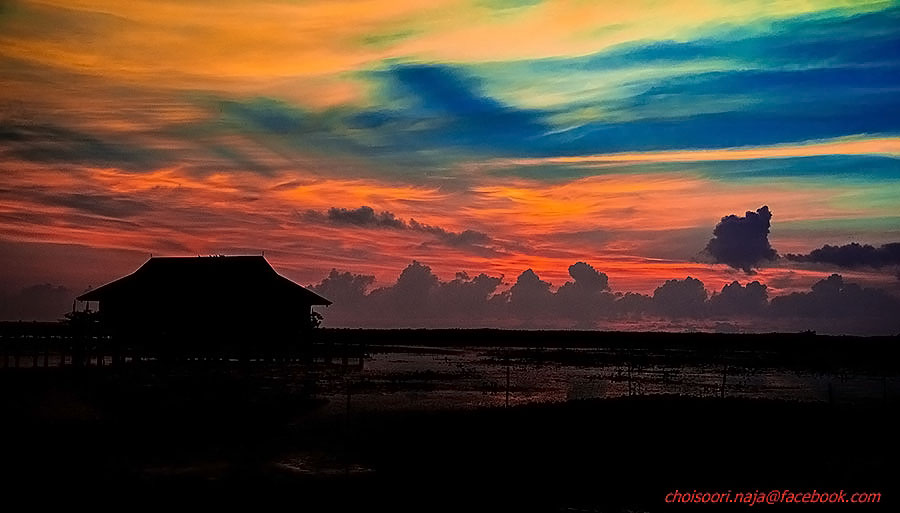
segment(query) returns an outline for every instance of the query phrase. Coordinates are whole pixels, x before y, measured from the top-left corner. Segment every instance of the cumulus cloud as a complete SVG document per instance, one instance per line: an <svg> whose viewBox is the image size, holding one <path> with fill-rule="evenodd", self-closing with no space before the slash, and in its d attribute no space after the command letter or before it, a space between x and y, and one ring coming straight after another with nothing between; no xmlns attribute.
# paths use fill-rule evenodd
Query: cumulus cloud
<svg viewBox="0 0 900 513"><path fill-rule="evenodd" d="M709 312L714 315L735 316L740 317L757 315L762 313L768 305L768 297L767 286L757 281L750 282L743 287L737 280L722 287L721 292L713 295L709 300Z"/></svg>
<svg viewBox="0 0 900 513"><path fill-rule="evenodd" d="M694 277L666 280L650 295L625 291L612 293L607 275L584 261L569 266L571 279L555 290L532 269L522 272L508 289L503 290L503 277L458 272L452 280L443 281L424 263L413 261L400 274L395 283L373 289L374 277L333 270L312 289L334 301L334 305L323 311L326 326L391 327L532 327L545 328L620 329L624 321L634 328L661 326L665 329L691 328L736 331L798 331L813 329L823 333L890 334L900 332L900 299L882 289L867 288L848 282L836 274L817 282L807 291L769 298L769 286L758 281L729 283L710 296L702 282Z"/></svg>
<svg viewBox="0 0 900 513"><path fill-rule="evenodd" d="M804 323L806 327L828 332L870 334L900 333L900 318L896 314L900 309L900 299L881 289L865 288L853 283L847 283L839 273L833 275L814 284L809 292L799 292L773 298L771 302L772 315L776 317L796 319Z"/></svg>
<svg viewBox="0 0 900 513"><path fill-rule="evenodd" d="M508 292L508 298L510 309L522 319L526 320L545 313L550 307L552 296L550 289L551 283L543 280L530 268L521 273Z"/></svg>
<svg viewBox="0 0 900 513"><path fill-rule="evenodd" d="M484 273L471 277L466 272L460 272L450 281L441 281L426 264L414 261L400 273L396 283L372 289L368 294L375 277L333 270L318 284L310 286L313 290L332 300L334 304L323 311L328 326L432 327L465 326L472 322L482 322L505 312L495 309L500 302L490 300L502 282L502 277L491 276Z"/></svg>
<svg viewBox="0 0 900 513"><path fill-rule="evenodd" d="M405 312L411 315L422 314L428 306L430 292L439 285L440 280L432 271L429 266L414 261L401 272L396 283L392 287L375 291L376 293L390 296L392 305L401 308Z"/></svg>
<svg viewBox="0 0 900 513"><path fill-rule="evenodd" d="M683 280L672 279L668 280L653 292L653 307L661 315L672 317L699 317L704 315L708 293L700 280L688 276Z"/></svg>
<svg viewBox="0 0 900 513"><path fill-rule="evenodd" d="M436 312L441 312L455 317L460 321L472 320L486 317L490 317L496 313L490 306L488 301L491 296L495 292L502 282L502 277L490 276L482 272L471 279L466 272L459 272L453 280L440 284L435 291L433 305Z"/></svg>
<svg viewBox="0 0 900 513"><path fill-rule="evenodd" d="M325 278L319 283L309 287L315 292L332 301L337 309L350 308L361 305L365 297L367 290L375 281L375 277L371 275L356 274L348 272L340 272L333 268Z"/></svg>
<svg viewBox="0 0 900 513"><path fill-rule="evenodd" d="M629 318L638 317L651 312L653 307L653 298L649 295L633 292L628 292L619 295L613 306L614 311L617 316Z"/></svg>
<svg viewBox="0 0 900 513"><path fill-rule="evenodd" d="M888 243L876 248L871 245L854 242L849 244L839 246L825 245L821 248L816 249L807 254L789 254L785 257L794 261L828 264L843 268L850 268L867 267L880 268L886 266L900 265L900 243Z"/></svg>
<svg viewBox="0 0 900 513"><path fill-rule="evenodd" d="M568 268L569 275L576 281L572 282L567 282L564 286L570 285L574 288L583 290L587 292L593 292L609 290L609 282L608 277L605 273L598 271L592 266L584 262L577 262Z"/></svg>
<svg viewBox="0 0 900 513"><path fill-rule="evenodd" d="M865 318L885 316L896 316L896 312L900 310L898 299L881 289L866 288L854 283L847 283L840 274L832 275L814 284L809 292L796 292L788 295L772 298L772 307L776 315L787 316L832 318L837 317L850 317Z"/></svg>
<svg viewBox="0 0 900 513"><path fill-rule="evenodd" d="M604 329L621 329L624 323L638 330L660 325L664 329L692 328L737 331L797 331L812 329L821 333L894 334L900 332L900 299L884 289L870 288L848 282L840 275L834 274L816 283L807 291L769 298L770 287L758 281L729 283L710 296L701 280L690 277L665 281L650 295L627 291L611 292L609 276L585 262L577 262L568 268L571 279L555 290L532 269L524 270L505 291L504 277L460 272L445 282L425 263L413 260L399 275L394 283L376 287L374 276L333 269L319 282L308 287L334 302L330 307L318 309L325 317L325 327L515 327ZM39 284L0 294L0 320L55 320L69 310L74 293L62 285Z"/></svg>
<svg viewBox="0 0 900 513"><path fill-rule="evenodd" d="M569 275L575 280L564 283L555 294L556 310L560 316L573 319L580 324L587 324L599 317L608 314L615 298L609 291L609 282L608 277L605 273L598 271L592 266L584 262L578 262L568 267Z"/></svg>
<svg viewBox="0 0 900 513"><path fill-rule="evenodd" d="M749 274L762 262L774 260L777 256L777 252L771 247L768 237L772 215L767 206L763 206L755 212L747 211L743 217L731 214L722 218L713 231L714 237L708 241L705 251L718 263L724 263L736 269L740 269Z"/></svg>

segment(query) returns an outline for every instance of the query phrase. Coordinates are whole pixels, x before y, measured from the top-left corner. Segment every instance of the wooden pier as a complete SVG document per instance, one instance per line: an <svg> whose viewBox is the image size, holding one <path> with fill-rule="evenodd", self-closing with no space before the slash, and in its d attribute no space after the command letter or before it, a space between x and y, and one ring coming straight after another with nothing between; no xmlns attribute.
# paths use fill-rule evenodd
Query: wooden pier
<svg viewBox="0 0 900 513"><path fill-rule="evenodd" d="M350 369L361 368L368 353L365 343L359 342L319 340L314 332L307 333L303 340L267 340L257 344L252 341L223 340L221 344L181 339L176 336L165 339L127 339L102 332L98 329L88 329L63 323L23 322L0 322L0 369L92 368L113 367L139 364L143 362L180 363L200 362L288 364L303 364L313 366Z"/></svg>

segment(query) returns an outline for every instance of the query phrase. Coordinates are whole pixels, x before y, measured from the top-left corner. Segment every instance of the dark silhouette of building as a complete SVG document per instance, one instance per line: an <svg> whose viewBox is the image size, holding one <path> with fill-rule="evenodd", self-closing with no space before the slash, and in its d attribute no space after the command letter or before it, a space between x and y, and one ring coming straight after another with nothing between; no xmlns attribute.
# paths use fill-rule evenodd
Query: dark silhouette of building
<svg viewBox="0 0 900 513"><path fill-rule="evenodd" d="M311 310L314 305L331 305L330 301L278 274L263 256L212 256L208 257L152 257L133 273L81 295L76 299L85 302L98 302L100 322L108 333L127 344L151 345L164 352L181 352L190 350L255 352L296 347L318 323L319 315Z"/></svg>

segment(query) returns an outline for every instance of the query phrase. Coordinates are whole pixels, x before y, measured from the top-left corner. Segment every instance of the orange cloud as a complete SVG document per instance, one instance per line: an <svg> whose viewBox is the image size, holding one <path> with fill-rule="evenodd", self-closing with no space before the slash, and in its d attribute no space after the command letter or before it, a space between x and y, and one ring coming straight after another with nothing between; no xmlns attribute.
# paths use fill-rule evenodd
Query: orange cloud
<svg viewBox="0 0 900 513"><path fill-rule="evenodd" d="M665 279L690 275L700 278L712 289L739 277L726 268L691 261L720 216L768 204L778 220L849 218L876 213L840 206L823 190L793 187L790 183L729 185L688 173L631 174L589 177L564 183L485 180L468 188L446 189L366 179L326 179L299 172L282 172L269 175L250 173L195 173L177 167L139 173L93 168L57 168L26 162L7 163L14 172L0 173L0 240L68 244L159 254L200 254L266 251L270 258L302 282L316 281L331 267L375 274L382 283L394 280L398 271L414 259L428 263L441 277L450 278L457 270L503 274L509 281L529 267L557 286L568 280L567 267L582 259L609 274L615 289L649 292ZM445 245L421 231L381 229L313 222L301 214L309 209L354 208L364 205L456 232L471 229L487 233L502 251L493 255ZM683 247L681 255L654 259L674 245ZM600 241L577 234L596 230L610 234ZM772 241L779 247L776 221ZM789 242L798 236L795 232L783 240Z"/></svg>

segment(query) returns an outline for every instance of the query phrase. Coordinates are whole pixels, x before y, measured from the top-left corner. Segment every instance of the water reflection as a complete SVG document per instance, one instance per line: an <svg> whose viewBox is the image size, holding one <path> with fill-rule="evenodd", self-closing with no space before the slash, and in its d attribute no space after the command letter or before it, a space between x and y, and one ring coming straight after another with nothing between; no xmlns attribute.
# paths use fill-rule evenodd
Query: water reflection
<svg viewBox="0 0 900 513"><path fill-rule="evenodd" d="M346 408L348 390L355 410L449 409L505 406L509 390L509 405L542 402L657 394L673 394L695 396L722 396L733 397L842 402L881 400L900 391L900 379L896 376L844 375L824 374L777 368L747 368L731 365L682 364L674 365L655 361L639 363L608 362L608 352L590 349L554 351L535 354L534 350L511 348L441 348L408 346L380 349L372 354L362 371L354 375L322 384L322 396L329 399L330 409L337 411ZM507 366L509 373L509 385L507 389Z"/></svg>

